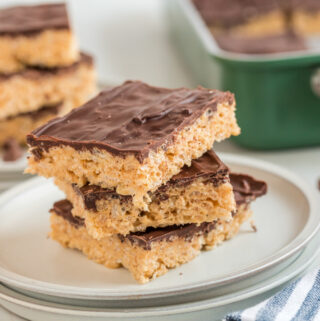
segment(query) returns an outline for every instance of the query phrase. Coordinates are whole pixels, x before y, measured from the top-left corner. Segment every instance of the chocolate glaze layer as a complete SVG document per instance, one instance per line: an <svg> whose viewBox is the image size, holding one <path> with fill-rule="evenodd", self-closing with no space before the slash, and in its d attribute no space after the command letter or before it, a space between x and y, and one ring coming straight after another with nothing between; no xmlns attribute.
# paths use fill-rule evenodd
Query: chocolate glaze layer
<svg viewBox="0 0 320 321"><path fill-rule="evenodd" d="M170 181L160 187L154 192L149 195L153 201L162 201L168 199L167 190L171 187L183 187L188 185L198 178L202 178L204 183L210 183L216 186L228 181L228 168L219 158L215 153L211 150L198 159L192 161L191 167L185 166L183 167L179 174L172 177ZM97 211L96 205L96 201L103 199L110 199L108 198L118 199L122 202L132 201L132 196L128 195L118 195L114 189L109 189L94 185L86 185L80 188L74 184L73 187L77 194L80 195L84 203L86 209L89 210Z"/></svg>
<svg viewBox="0 0 320 321"><path fill-rule="evenodd" d="M197 9L200 13L205 21L209 25L214 25L225 28L230 28L245 23L251 19L255 17L263 15L268 13L274 10L279 10L278 0L208 0L193 0L194 3Z"/></svg>
<svg viewBox="0 0 320 321"><path fill-rule="evenodd" d="M203 114L207 112L209 116L216 112L218 103L234 104L234 96L228 92L221 92L217 90L211 90L200 87L193 89L182 88L176 89L169 89L150 86L140 81L128 81L120 86L105 90L86 104L72 111L64 117L57 118L32 132L27 138L28 144L32 147L38 147L34 154L38 156L42 150L47 150L55 146L67 145L79 150L103 149L118 156L124 157L128 154L132 154L142 163L144 159L148 157L150 151L160 148L166 149L168 145L172 144L177 134L186 127L193 124Z"/></svg>
<svg viewBox="0 0 320 321"><path fill-rule="evenodd" d="M218 44L222 49L233 52L251 54L264 54L282 52L288 52L292 51L305 50L307 47L304 38L294 34L290 32L279 35L268 36L260 37L250 37L246 38L242 36L233 35L228 33L216 35L215 38Z"/></svg>
<svg viewBox="0 0 320 321"><path fill-rule="evenodd" d="M38 79L44 77L56 76L65 74L73 71L79 67L79 65L84 64L93 65L93 57L85 53L80 53L80 59L74 63L68 66L49 68L38 66L37 67L33 66L28 67L19 71L14 72L10 73L0 73L0 81L5 81L16 76L20 76L24 78L31 79Z"/></svg>
<svg viewBox="0 0 320 321"><path fill-rule="evenodd" d="M77 216L73 216L71 210L72 212L72 204L67 200L60 200L62 201L55 202L52 209L51 208L50 212L62 217L75 227L78 228L85 225L84 220L84 219Z"/></svg>
<svg viewBox="0 0 320 321"><path fill-rule="evenodd" d="M49 115L57 115L62 105L62 103L52 105L44 106L41 108L37 110L29 112L21 113L17 115L8 117L3 121L5 121L20 117L26 117L30 118L35 121Z"/></svg>
<svg viewBox="0 0 320 321"><path fill-rule="evenodd" d="M216 222L206 222L199 225L195 224L188 224L181 226L173 226L162 228L149 228L144 232L131 233L125 236L119 234L118 237L123 241L128 240L133 244L140 246L146 250L150 250L152 242L161 241L169 241L176 237L184 238L187 240L191 240L194 235L203 234L207 233L215 228ZM238 206L249 203L258 197L264 195L267 191L267 186L265 182L259 181L250 176L242 174L231 174L230 177L234 189L235 197ZM61 200L63 201L56 202L51 212L61 216L75 226L77 224L80 226L84 226L84 221L78 217L74 218L71 213L72 205L68 200Z"/></svg>
<svg viewBox="0 0 320 321"><path fill-rule="evenodd" d="M70 29L67 12L66 5L62 3L58 4L48 4L29 6L18 6L0 10L0 36L6 35L7 36L17 36L22 35L31 36L47 29Z"/></svg>
<svg viewBox="0 0 320 321"><path fill-rule="evenodd" d="M206 234L213 230L216 226L216 222L204 222L199 225L195 224L188 224L180 226L175 225L162 228L148 228L145 232L141 232L131 233L125 236L119 234L118 236L123 243L127 238L132 244L136 244L146 250L151 250L151 244L154 242L164 241L168 242L172 241L176 237L185 239L187 241L191 241L194 236Z"/></svg>
<svg viewBox="0 0 320 321"><path fill-rule="evenodd" d="M244 204L249 203L256 199L258 197L265 195L267 192L267 184L263 181L257 180L251 176L243 174L233 173L229 174L231 185L232 183L234 195L237 206Z"/></svg>

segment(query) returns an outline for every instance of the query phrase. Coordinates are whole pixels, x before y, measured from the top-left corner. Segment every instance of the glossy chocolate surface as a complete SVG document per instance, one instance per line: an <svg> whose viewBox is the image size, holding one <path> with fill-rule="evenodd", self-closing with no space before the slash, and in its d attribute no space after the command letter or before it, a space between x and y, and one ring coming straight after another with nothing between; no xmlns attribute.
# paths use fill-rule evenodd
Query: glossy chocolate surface
<svg viewBox="0 0 320 321"><path fill-rule="evenodd" d="M4 35L9 36L17 36L22 35L31 36L47 29L70 29L66 6L65 4L61 3L55 4L48 4L29 6L19 6L7 8L0 10L0 36Z"/></svg>
<svg viewBox="0 0 320 321"><path fill-rule="evenodd" d="M186 127L191 125L206 112L210 118L216 110L219 103L234 104L234 96L228 92L221 92L217 90L211 90L200 87L193 89L182 88L172 89L153 87L139 81L128 81L120 86L105 90L86 104L72 111L64 117L57 118L32 132L28 137L28 142L30 146L43 150L47 150L55 146L68 145L77 150L89 150L104 149L118 156L124 157L128 154L132 154L142 163L144 159L148 157L150 151L156 151L160 148L165 149L174 142L176 135ZM37 153L39 157L39 149Z"/></svg>

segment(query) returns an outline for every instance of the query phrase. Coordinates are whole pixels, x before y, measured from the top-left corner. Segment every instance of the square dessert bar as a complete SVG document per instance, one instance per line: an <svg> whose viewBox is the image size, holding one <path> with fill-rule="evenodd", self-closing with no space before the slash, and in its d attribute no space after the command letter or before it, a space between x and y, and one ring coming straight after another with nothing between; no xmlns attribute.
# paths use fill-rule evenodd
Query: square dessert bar
<svg viewBox="0 0 320 321"><path fill-rule="evenodd" d="M226 220L232 219L232 213L236 208L232 187L230 183L228 169L212 150L192 162L191 167L185 165L179 173L171 178L168 182L149 194L151 201L149 205L149 211L143 211L133 205L132 196L117 194L114 189L108 189L95 185L87 185L80 187L74 184L70 184L56 179L56 183L65 193L67 198L73 205L72 215L83 218L88 232L92 237L98 239L115 234L127 235L131 232L144 231L149 227L164 227L172 225L181 225L191 223L211 222L217 219Z"/></svg>
<svg viewBox="0 0 320 321"><path fill-rule="evenodd" d="M51 213L51 238L62 244L63 246L80 250L91 259L110 268L117 268L121 266L127 268L138 282L145 283L164 274L170 269L176 267L193 259L204 249L210 249L237 234L242 223L252 216L249 205L254 199L266 193L266 184L260 181L256 181L252 177L244 175L232 175L231 181L233 185L237 203L237 210L234 214L233 220L228 221L220 220L199 224L188 224L181 226L171 226L163 228L150 228L144 232L131 233L126 236L117 234L98 240L92 238L88 233L83 219L72 215L72 204L66 200L55 203Z"/></svg>
<svg viewBox="0 0 320 321"><path fill-rule="evenodd" d="M24 6L20 6L8 8L0 10L0 73L11 73L23 69L27 66L41 66L50 67L65 66L75 62L79 59L79 54L74 36L70 28L67 12L65 4L44 4L46 5Z"/></svg>
<svg viewBox="0 0 320 321"><path fill-rule="evenodd" d="M4 120L17 115L35 111L47 106L55 105L64 102L65 106L69 105L69 110L82 104L88 100L95 90L95 72L92 57L82 53L80 59L71 65L67 66L48 69L44 68L29 68L21 71L8 74L0 74L0 120Z"/></svg>
<svg viewBox="0 0 320 321"><path fill-rule="evenodd" d="M92 100L61 118L56 119L32 132L27 138L31 154L27 172L48 177L54 177L80 187L87 184L97 185L106 188L115 189L118 194L133 196L133 204L143 209L147 209L147 203L151 201L148 192L152 192L179 172L184 165L190 166L192 159L197 159L210 149L215 141L220 141L233 135L238 135L240 131L235 118L235 104L234 97L231 93L199 87L195 89L170 89L153 87L139 81L128 81L120 86L105 90Z"/></svg>

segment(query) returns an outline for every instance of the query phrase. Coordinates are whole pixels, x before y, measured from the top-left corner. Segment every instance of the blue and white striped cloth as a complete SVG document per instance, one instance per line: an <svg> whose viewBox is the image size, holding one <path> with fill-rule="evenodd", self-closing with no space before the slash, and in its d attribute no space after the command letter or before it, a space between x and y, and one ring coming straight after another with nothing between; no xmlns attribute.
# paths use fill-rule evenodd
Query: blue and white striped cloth
<svg viewBox="0 0 320 321"><path fill-rule="evenodd" d="M316 321L320 320L320 270L316 270L297 280L272 297L255 306L249 308L245 310L227 315L224 321L305 321Z"/></svg>

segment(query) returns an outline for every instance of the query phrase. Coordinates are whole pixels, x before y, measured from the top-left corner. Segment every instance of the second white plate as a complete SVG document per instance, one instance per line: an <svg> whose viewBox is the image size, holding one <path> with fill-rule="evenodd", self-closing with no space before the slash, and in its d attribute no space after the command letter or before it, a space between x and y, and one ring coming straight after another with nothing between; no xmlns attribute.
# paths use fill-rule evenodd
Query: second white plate
<svg viewBox="0 0 320 321"><path fill-rule="evenodd" d="M318 228L320 219L316 209L316 203L312 190L293 174L283 169L268 163L234 155L221 155L222 159L230 166L233 171L248 173L267 182L269 187L268 194L255 202L252 207L255 213L255 221L259 232L254 234L248 226L244 226L237 237L212 251L205 252L191 262L171 271L164 276L146 285L138 285L125 269L111 270L87 260L81 253L63 248L55 242L47 238L49 227L48 211L56 200L63 198L63 194L49 181L37 179L22 184L0 196L0 281L17 288L39 293L70 298L116 300L138 299L184 294L194 291L199 291L241 280L283 262L306 245Z"/></svg>

